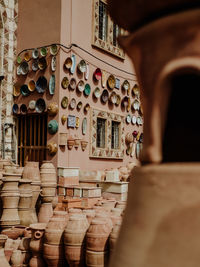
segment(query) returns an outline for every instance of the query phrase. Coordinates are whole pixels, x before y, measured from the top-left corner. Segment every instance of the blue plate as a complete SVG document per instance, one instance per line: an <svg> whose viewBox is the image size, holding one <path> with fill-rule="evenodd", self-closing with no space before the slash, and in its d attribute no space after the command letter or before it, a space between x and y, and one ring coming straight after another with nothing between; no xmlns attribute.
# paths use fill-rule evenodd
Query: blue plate
<svg viewBox="0 0 200 267"><path fill-rule="evenodd" d="M54 95L55 91L55 75L52 75L49 82L49 91L50 95Z"/></svg>

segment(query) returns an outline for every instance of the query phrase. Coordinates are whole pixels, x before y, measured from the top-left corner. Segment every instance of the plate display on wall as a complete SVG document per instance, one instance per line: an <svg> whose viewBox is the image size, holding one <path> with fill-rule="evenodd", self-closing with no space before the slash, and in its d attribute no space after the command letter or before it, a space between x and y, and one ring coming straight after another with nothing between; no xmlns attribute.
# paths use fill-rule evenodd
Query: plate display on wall
<svg viewBox="0 0 200 267"><path fill-rule="evenodd" d="M50 122L49 120L48 126L48 130L49 134L55 134L58 130L58 122L55 120L51 120Z"/></svg>
<svg viewBox="0 0 200 267"><path fill-rule="evenodd" d="M133 94L138 97L139 97L140 93L140 90L138 85L136 84L135 84L132 89Z"/></svg>
<svg viewBox="0 0 200 267"><path fill-rule="evenodd" d="M137 125L139 126L143 124L142 119L139 115L137 118Z"/></svg>
<svg viewBox="0 0 200 267"><path fill-rule="evenodd" d="M19 108L18 104L14 104L12 108L13 114L17 114L19 112Z"/></svg>
<svg viewBox="0 0 200 267"><path fill-rule="evenodd" d="M87 103L84 107L84 111L87 112L89 111L90 107L89 103Z"/></svg>
<svg viewBox="0 0 200 267"><path fill-rule="evenodd" d="M36 72L39 68L38 63L38 59L34 59L32 62L32 70Z"/></svg>
<svg viewBox="0 0 200 267"><path fill-rule="evenodd" d="M114 92L112 92L109 98L111 103L114 104L118 103L117 102L117 94Z"/></svg>
<svg viewBox="0 0 200 267"><path fill-rule="evenodd" d="M120 79L116 78L115 79L115 87L116 89L120 89Z"/></svg>
<svg viewBox="0 0 200 267"><path fill-rule="evenodd" d="M138 100L134 100L133 104L132 102L132 107L135 111L140 109L140 104Z"/></svg>
<svg viewBox="0 0 200 267"><path fill-rule="evenodd" d="M80 123L80 118L78 117L76 117L76 127L78 130Z"/></svg>
<svg viewBox="0 0 200 267"><path fill-rule="evenodd" d="M35 100L31 100L29 103L28 107L30 110L34 110L36 105L36 101Z"/></svg>
<svg viewBox="0 0 200 267"><path fill-rule="evenodd" d="M126 117L126 121L128 124L131 123L131 115L129 113Z"/></svg>
<svg viewBox="0 0 200 267"><path fill-rule="evenodd" d="M137 120L136 116L132 116L132 117L131 121L133 125L135 125L137 121Z"/></svg>
<svg viewBox="0 0 200 267"><path fill-rule="evenodd" d="M43 57L41 58L39 58L38 62L38 66L40 70L44 70L47 66L47 62L45 58Z"/></svg>
<svg viewBox="0 0 200 267"><path fill-rule="evenodd" d="M58 53L58 46L56 44L52 44L50 48L50 54L54 56Z"/></svg>
<svg viewBox="0 0 200 267"><path fill-rule="evenodd" d="M61 105L63 109L66 109L68 105L68 97L66 96L64 96L61 101Z"/></svg>
<svg viewBox="0 0 200 267"><path fill-rule="evenodd" d="M89 64L86 64L86 69L85 76L85 80L88 80L89 76Z"/></svg>
<svg viewBox="0 0 200 267"><path fill-rule="evenodd" d="M19 56L17 56L17 60L16 60L19 65L22 61L22 58Z"/></svg>
<svg viewBox="0 0 200 267"><path fill-rule="evenodd" d="M39 50L37 49L35 49L32 51L32 55L33 59L37 59L39 56Z"/></svg>
<svg viewBox="0 0 200 267"><path fill-rule="evenodd" d="M26 52L24 55L24 60L28 62L31 58L31 56L29 52Z"/></svg>
<svg viewBox="0 0 200 267"><path fill-rule="evenodd" d="M55 72L56 70L56 56L53 56L51 59L51 68L52 72Z"/></svg>
<svg viewBox="0 0 200 267"><path fill-rule="evenodd" d="M69 85L69 81L68 77L64 76L66 77L63 77L61 84L63 89L66 89Z"/></svg>
<svg viewBox="0 0 200 267"><path fill-rule="evenodd" d="M69 115L67 121L67 126L70 128L75 128L76 126L76 117L73 115Z"/></svg>
<svg viewBox="0 0 200 267"><path fill-rule="evenodd" d="M107 102L109 98L109 94L107 90L105 88L102 93L101 98L102 102L105 103Z"/></svg>
<svg viewBox="0 0 200 267"><path fill-rule="evenodd" d="M127 91L128 90L130 89L130 84L128 80L124 80L123 85L122 83L122 88Z"/></svg>
<svg viewBox="0 0 200 267"><path fill-rule="evenodd" d="M30 92L27 85L25 84L21 86L20 91L23 96L27 96L31 93Z"/></svg>
<svg viewBox="0 0 200 267"><path fill-rule="evenodd" d="M120 102L121 104L121 99L120 95L117 94L116 98L117 96L117 99L115 105L118 106L119 106Z"/></svg>
<svg viewBox="0 0 200 267"><path fill-rule="evenodd" d="M77 87L79 91L79 92L83 92L85 87L84 81L82 80L81 79L78 83Z"/></svg>
<svg viewBox="0 0 200 267"><path fill-rule="evenodd" d="M69 85L71 89L71 90L75 90L76 86L76 79L75 78L71 78Z"/></svg>
<svg viewBox="0 0 200 267"><path fill-rule="evenodd" d="M46 103L45 103L44 99L40 98L36 101L35 108L35 109L37 113L41 113L45 111L46 107Z"/></svg>
<svg viewBox="0 0 200 267"><path fill-rule="evenodd" d="M16 70L16 72L18 76L21 75L21 66L19 65Z"/></svg>
<svg viewBox="0 0 200 267"><path fill-rule="evenodd" d="M50 95L54 95L55 91L55 75L53 75L55 74L51 75L49 83L49 91Z"/></svg>
<svg viewBox="0 0 200 267"><path fill-rule="evenodd" d="M102 75L101 69L99 68L97 68L94 72L93 74L94 78L98 81L101 79Z"/></svg>
<svg viewBox="0 0 200 267"><path fill-rule="evenodd" d="M87 131L87 118L85 118L87 117L83 118L82 125L82 134L85 135Z"/></svg>
<svg viewBox="0 0 200 267"><path fill-rule="evenodd" d="M16 83L13 85L13 95L16 97L20 95L20 84Z"/></svg>
<svg viewBox="0 0 200 267"><path fill-rule="evenodd" d="M73 58L69 57L65 60L64 65L64 66L66 69L70 69L72 66L72 62L73 64L72 59Z"/></svg>
<svg viewBox="0 0 200 267"><path fill-rule="evenodd" d="M85 73L86 71L86 64L85 60L82 59L79 63L77 67L78 67L78 69L81 73Z"/></svg>
<svg viewBox="0 0 200 267"><path fill-rule="evenodd" d="M22 114L26 114L27 112L27 106L24 104L23 103L20 107L20 113Z"/></svg>
<svg viewBox="0 0 200 267"><path fill-rule="evenodd" d="M74 98L72 98L69 105L71 107L69 108L73 110L76 106L76 99Z"/></svg>
<svg viewBox="0 0 200 267"><path fill-rule="evenodd" d="M42 57L46 57L48 52L48 51L47 47L42 47L40 50L40 54Z"/></svg>
<svg viewBox="0 0 200 267"><path fill-rule="evenodd" d="M75 71L76 63L76 56L74 54L71 56L72 64L70 68L70 71L72 75Z"/></svg>
<svg viewBox="0 0 200 267"><path fill-rule="evenodd" d="M114 75L111 74L108 78L107 82L108 86L110 89L114 89L115 87L116 81Z"/></svg>
<svg viewBox="0 0 200 267"><path fill-rule="evenodd" d="M80 100L77 105L77 109L79 112L82 107L82 102Z"/></svg>
<svg viewBox="0 0 200 267"><path fill-rule="evenodd" d="M23 61L20 65L21 73L22 75L26 75L29 71L29 66L27 62L25 61Z"/></svg>
<svg viewBox="0 0 200 267"><path fill-rule="evenodd" d="M35 89L35 81L34 80L30 80L28 84L28 88L30 92L33 92Z"/></svg>
<svg viewBox="0 0 200 267"><path fill-rule="evenodd" d="M89 96L91 91L91 88L89 84L87 83L85 86L84 90L84 94L87 96Z"/></svg>
<svg viewBox="0 0 200 267"><path fill-rule="evenodd" d="M47 80L44 76L40 76L36 82L36 89L38 93L44 93L47 88Z"/></svg>
<svg viewBox="0 0 200 267"><path fill-rule="evenodd" d="M97 98L99 98L101 95L101 91L99 87L96 87L93 93L93 95Z"/></svg>

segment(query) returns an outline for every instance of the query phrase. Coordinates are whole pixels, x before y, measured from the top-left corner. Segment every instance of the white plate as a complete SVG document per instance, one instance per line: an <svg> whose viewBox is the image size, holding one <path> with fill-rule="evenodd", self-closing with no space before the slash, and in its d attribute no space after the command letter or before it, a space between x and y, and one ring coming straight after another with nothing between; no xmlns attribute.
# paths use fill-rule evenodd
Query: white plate
<svg viewBox="0 0 200 267"><path fill-rule="evenodd" d="M126 121L128 124L131 123L131 116L128 114L126 117Z"/></svg>
<svg viewBox="0 0 200 267"><path fill-rule="evenodd" d="M133 125L135 125L137 121L137 120L136 116L132 116L132 120L131 121Z"/></svg>

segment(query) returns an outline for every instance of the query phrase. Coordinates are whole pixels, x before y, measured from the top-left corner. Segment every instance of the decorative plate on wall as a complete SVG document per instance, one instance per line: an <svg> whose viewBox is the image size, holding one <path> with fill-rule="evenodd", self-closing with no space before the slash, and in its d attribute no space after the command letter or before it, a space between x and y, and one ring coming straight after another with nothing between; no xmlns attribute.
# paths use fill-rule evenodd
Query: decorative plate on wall
<svg viewBox="0 0 200 267"><path fill-rule="evenodd" d="M87 103L84 107L84 111L87 112L89 111L90 107L91 106Z"/></svg>
<svg viewBox="0 0 200 267"><path fill-rule="evenodd" d="M51 59L51 68L52 72L55 72L56 70L56 56L53 56Z"/></svg>
<svg viewBox="0 0 200 267"><path fill-rule="evenodd" d="M49 83L49 91L50 95L54 95L55 91L55 75L51 75Z"/></svg>
<svg viewBox="0 0 200 267"><path fill-rule="evenodd" d="M37 49L35 49L32 51L32 55L33 59L37 59L39 56L39 50Z"/></svg>
<svg viewBox="0 0 200 267"><path fill-rule="evenodd" d="M115 87L116 89L120 89L120 79L116 78L115 77L116 82L115 83Z"/></svg>
<svg viewBox="0 0 200 267"><path fill-rule="evenodd" d="M79 91L79 92L83 92L85 87L84 85L85 85L83 80L80 80L78 83L77 87Z"/></svg>
<svg viewBox="0 0 200 267"><path fill-rule="evenodd" d="M82 134L85 135L87 130L87 118L85 117L82 122Z"/></svg>
<svg viewBox="0 0 200 267"><path fill-rule="evenodd" d="M72 64L70 68L70 71L72 75L75 71L76 63L76 56L74 55L71 56Z"/></svg>
<svg viewBox="0 0 200 267"><path fill-rule="evenodd" d="M72 59L73 58L69 57L65 60L64 65L66 69L70 69L72 66L72 62L73 64Z"/></svg>
<svg viewBox="0 0 200 267"><path fill-rule="evenodd" d="M38 93L44 93L47 88L47 80L44 76L40 76L36 82L36 89Z"/></svg>
<svg viewBox="0 0 200 267"><path fill-rule="evenodd" d="M34 80L30 80L28 84L28 88L30 92L33 92L34 91L36 87L35 82Z"/></svg>
<svg viewBox="0 0 200 267"><path fill-rule="evenodd" d="M85 86L84 90L84 94L87 96L89 96L91 91L91 88L89 84L87 83Z"/></svg>
<svg viewBox="0 0 200 267"><path fill-rule="evenodd" d="M62 80L61 84L63 89L66 89L68 87L69 83L68 77L65 76Z"/></svg>
<svg viewBox="0 0 200 267"><path fill-rule="evenodd" d="M87 69L85 60L81 60L78 65L78 67L77 65L78 69L81 73L85 73L86 71L86 67Z"/></svg>
<svg viewBox="0 0 200 267"><path fill-rule="evenodd" d="M29 109L34 110L36 105L36 101L35 100L32 100L29 102L29 106L28 104Z"/></svg>
<svg viewBox="0 0 200 267"><path fill-rule="evenodd" d="M99 98L101 95L101 91L99 87L96 87L93 93L96 98Z"/></svg>
<svg viewBox="0 0 200 267"><path fill-rule="evenodd" d="M26 52L24 55L24 60L28 62L31 58L31 56L29 52Z"/></svg>
<svg viewBox="0 0 200 267"><path fill-rule="evenodd" d="M24 104L23 103L20 107L20 113L22 114L26 114L27 112L27 106Z"/></svg>
<svg viewBox="0 0 200 267"><path fill-rule="evenodd" d="M129 113L126 117L126 121L128 124L131 123L131 115Z"/></svg>
<svg viewBox="0 0 200 267"><path fill-rule="evenodd" d="M76 117L76 127L78 130L80 123L80 118L78 117Z"/></svg>
<svg viewBox="0 0 200 267"><path fill-rule="evenodd" d="M89 64L86 64L86 69L85 76L85 80L88 80L89 76Z"/></svg>
<svg viewBox="0 0 200 267"><path fill-rule="evenodd" d="M27 62L25 61L23 61L20 65L21 73L22 75L26 75L29 71L29 66Z"/></svg>
<svg viewBox="0 0 200 267"><path fill-rule="evenodd" d="M58 53L58 48L56 44L52 44L50 48L50 54L54 56Z"/></svg>
<svg viewBox="0 0 200 267"><path fill-rule="evenodd" d="M39 58L38 62L38 66L40 70L44 70L47 66L47 62L45 58L43 57L41 58Z"/></svg>
<svg viewBox="0 0 200 267"><path fill-rule="evenodd" d="M63 109L66 109L68 105L68 97L66 96L64 96L61 101L61 105Z"/></svg>
<svg viewBox="0 0 200 267"><path fill-rule="evenodd" d="M104 70L100 71L102 72L102 76L101 81L103 89L106 85L107 77L107 72Z"/></svg>
<svg viewBox="0 0 200 267"><path fill-rule="evenodd" d="M127 91L128 90L130 89L130 84L128 80L124 80L123 85L122 83L122 88Z"/></svg>
<svg viewBox="0 0 200 267"><path fill-rule="evenodd" d="M40 54L42 57L46 57L48 52L48 51L47 47L42 47L40 50Z"/></svg>
<svg viewBox="0 0 200 267"><path fill-rule="evenodd" d="M12 108L13 114L17 114L19 112L19 108L18 104L14 104Z"/></svg>
<svg viewBox="0 0 200 267"><path fill-rule="evenodd" d="M76 99L74 98L72 98L69 105L72 110L76 107Z"/></svg>
<svg viewBox="0 0 200 267"><path fill-rule="evenodd" d="M38 59L34 59L32 62L32 69L33 71L37 71L39 68L38 63Z"/></svg>
<svg viewBox="0 0 200 267"><path fill-rule="evenodd" d="M76 79L75 78L71 78L69 85L71 89L71 90L75 90L76 86Z"/></svg>
<svg viewBox="0 0 200 267"><path fill-rule="evenodd" d="M20 85L21 84L15 83L13 87L13 95L16 97L20 95Z"/></svg>
<svg viewBox="0 0 200 267"><path fill-rule="evenodd" d="M76 117L73 115L69 115L68 118L67 122L67 126L70 128L75 128L76 126Z"/></svg>
<svg viewBox="0 0 200 267"><path fill-rule="evenodd" d="M79 112L82 107L82 102L80 100L77 105L77 109Z"/></svg>
<svg viewBox="0 0 200 267"><path fill-rule="evenodd" d="M102 93L101 98L102 102L106 103L107 102L109 98L109 94L107 90L105 88Z"/></svg>
<svg viewBox="0 0 200 267"><path fill-rule="evenodd" d="M27 85L25 84L21 86L20 91L23 96L27 96L31 93L30 92Z"/></svg>
<svg viewBox="0 0 200 267"><path fill-rule="evenodd" d="M101 69L99 68L97 68L94 72L93 74L94 78L98 81L101 79L102 75Z"/></svg>
<svg viewBox="0 0 200 267"><path fill-rule="evenodd" d="M108 78L107 83L108 83L108 87L111 89L114 89L115 87L116 81L114 75L110 75Z"/></svg>
<svg viewBox="0 0 200 267"><path fill-rule="evenodd" d="M45 111L46 107L46 103L45 103L44 99L40 98L36 101L35 108L35 109L37 113L41 113Z"/></svg>

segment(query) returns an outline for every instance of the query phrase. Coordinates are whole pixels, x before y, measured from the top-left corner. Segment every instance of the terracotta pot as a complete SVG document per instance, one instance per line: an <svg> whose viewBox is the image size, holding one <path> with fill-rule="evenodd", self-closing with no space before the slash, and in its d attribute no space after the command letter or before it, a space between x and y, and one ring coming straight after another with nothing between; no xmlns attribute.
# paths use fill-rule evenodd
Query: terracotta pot
<svg viewBox="0 0 200 267"><path fill-rule="evenodd" d="M55 184L57 183L57 179L56 170L53 164L49 161L43 161L42 166L41 164L40 172L41 182L42 184L47 183L51 183Z"/></svg>
<svg viewBox="0 0 200 267"><path fill-rule="evenodd" d="M20 220L20 224L24 226L29 226L32 222L31 213L31 209L19 209L18 212Z"/></svg>
<svg viewBox="0 0 200 267"><path fill-rule="evenodd" d="M20 224L20 220L18 212L18 209L4 209L1 217L0 224L3 229L12 227L13 226L19 225Z"/></svg>
<svg viewBox="0 0 200 267"><path fill-rule="evenodd" d="M12 208L16 209L18 208L18 204L19 202L20 196L19 192L9 191L5 192L7 191L2 191L1 193L1 197L3 204L3 209Z"/></svg>
<svg viewBox="0 0 200 267"><path fill-rule="evenodd" d="M53 214L52 204L50 203L42 203L38 214L38 221L41 223L48 223Z"/></svg>
<svg viewBox="0 0 200 267"><path fill-rule="evenodd" d="M82 151L85 151L86 147L87 147L88 141L81 140L81 145Z"/></svg>
<svg viewBox="0 0 200 267"><path fill-rule="evenodd" d="M110 229L111 232L113 226L112 221L110 217L110 214L109 214L105 212L96 212L95 219L101 220L101 221L103 220Z"/></svg>
<svg viewBox="0 0 200 267"><path fill-rule="evenodd" d="M14 240L16 239L21 235L21 231L18 229L14 227L13 227L9 229L5 229L1 231L1 234L5 235L9 238L10 238Z"/></svg>
<svg viewBox="0 0 200 267"><path fill-rule="evenodd" d="M28 251L30 247L30 243L31 239L30 237L23 237L20 242L19 247L20 250L23 251Z"/></svg>
<svg viewBox="0 0 200 267"><path fill-rule="evenodd" d="M96 252L88 250L86 250L86 263L87 267L92 267L96 266L101 267L107 266L108 260L108 252Z"/></svg>
<svg viewBox="0 0 200 267"><path fill-rule="evenodd" d="M75 143L74 138L73 139L70 135L67 140L67 145L69 150L71 150L73 148L74 144Z"/></svg>
<svg viewBox="0 0 200 267"><path fill-rule="evenodd" d="M9 165L11 164L7 165L4 165L4 172L6 173L10 173L11 174L15 173L15 171L17 167L13 165Z"/></svg>
<svg viewBox="0 0 200 267"><path fill-rule="evenodd" d="M103 201L102 202L102 207L107 211L111 211L111 209L115 207L116 201L117 200L105 200Z"/></svg>
<svg viewBox="0 0 200 267"><path fill-rule="evenodd" d="M5 256L4 251L4 245L6 241L7 237L8 236L0 235L0 263L2 267L10 267L10 266Z"/></svg>
<svg viewBox="0 0 200 267"><path fill-rule="evenodd" d="M118 208L125 210L126 206L127 202L126 204L126 201L118 201L115 207Z"/></svg>
<svg viewBox="0 0 200 267"><path fill-rule="evenodd" d="M38 182L33 182L31 183L32 189L32 196L31 211L31 216L30 214L31 219L31 223L37 223L38 221L38 220L35 208L37 200L39 196L40 192L40 187L41 189L40 184L41 184L39 180Z"/></svg>
<svg viewBox="0 0 200 267"><path fill-rule="evenodd" d="M75 138L74 141L74 146L77 150L80 144L81 139L77 138Z"/></svg>
<svg viewBox="0 0 200 267"><path fill-rule="evenodd" d="M43 197L46 196L53 196L53 198L56 194L56 190L57 184L55 183L56 184L50 183L42 183L42 190L41 194Z"/></svg>
<svg viewBox="0 0 200 267"><path fill-rule="evenodd" d="M40 175L39 166L39 162L37 162L27 161L24 168L22 178L25 179L29 179L33 182L40 182Z"/></svg>
<svg viewBox="0 0 200 267"><path fill-rule="evenodd" d="M21 177L23 173L24 167L18 167L16 168L14 173L17 174L19 174Z"/></svg>
<svg viewBox="0 0 200 267"><path fill-rule="evenodd" d="M94 219L95 215L95 210L91 209L85 209L87 210L83 210L83 214L85 214L89 224L90 225L92 220Z"/></svg>
<svg viewBox="0 0 200 267"><path fill-rule="evenodd" d="M13 249L4 249L4 253L8 263L10 262L10 259L12 255L13 251Z"/></svg>
<svg viewBox="0 0 200 267"><path fill-rule="evenodd" d="M113 228L111 234L110 232L109 243L110 247L110 251L113 251L117 241L117 237L118 238L121 226L121 222L120 221L116 223Z"/></svg>
<svg viewBox="0 0 200 267"><path fill-rule="evenodd" d="M110 217L112 221L113 225L113 227L114 227L116 223L120 222L121 224L122 220L122 217L121 216L111 215Z"/></svg>
<svg viewBox="0 0 200 267"><path fill-rule="evenodd" d="M21 251L22 255L23 265L21 266L26 267L26 266L29 267L29 262L31 258L31 255L30 251Z"/></svg>
<svg viewBox="0 0 200 267"><path fill-rule="evenodd" d="M71 215L69 219L68 223L64 231L64 243L65 245L80 246L83 244L85 237L86 232L88 227L88 223L86 217L86 216L82 215Z"/></svg>
<svg viewBox="0 0 200 267"><path fill-rule="evenodd" d="M58 266L62 267L65 266L65 259L64 248L63 246L55 245L44 244L43 251L43 256L48 265L48 267L53 267Z"/></svg>
<svg viewBox="0 0 200 267"><path fill-rule="evenodd" d="M88 250L95 251L100 251L102 252L108 249L108 240L110 232L110 228L105 224L105 221L95 219L93 220L92 220L91 224L87 232L86 237L86 247Z"/></svg>
<svg viewBox="0 0 200 267"><path fill-rule="evenodd" d="M113 208L111 211L111 215L120 216L122 215L123 211L123 209L119 208Z"/></svg>
<svg viewBox="0 0 200 267"><path fill-rule="evenodd" d="M11 261L12 267L21 267L23 263L23 261L22 254L20 250L14 250L11 257Z"/></svg>
<svg viewBox="0 0 200 267"><path fill-rule="evenodd" d="M66 123L67 117L64 115L62 115L61 120L61 121L64 126L65 121Z"/></svg>
<svg viewBox="0 0 200 267"><path fill-rule="evenodd" d="M64 146L67 145L67 141L68 133L59 133L59 144L60 146Z"/></svg>
<svg viewBox="0 0 200 267"><path fill-rule="evenodd" d="M9 178L7 175L6 178L3 178L3 184L1 193L2 192L16 192L20 193L19 192L18 186L20 178L18 175L17 178L15 174L12 174L12 177L10 174Z"/></svg>
<svg viewBox="0 0 200 267"><path fill-rule="evenodd" d="M125 137L125 141L127 145L128 145L134 141L134 139L132 133L127 133Z"/></svg>
<svg viewBox="0 0 200 267"><path fill-rule="evenodd" d="M80 266L80 267L84 266L84 247L82 246L65 246L65 256L70 267L71 266L77 267Z"/></svg>
<svg viewBox="0 0 200 267"><path fill-rule="evenodd" d="M5 243L8 238L6 235L0 234L0 249L4 248L5 244Z"/></svg>
<svg viewBox="0 0 200 267"><path fill-rule="evenodd" d="M51 102L47 108L48 114L51 116L55 116L58 112L58 104L56 102L52 102L52 104Z"/></svg>

